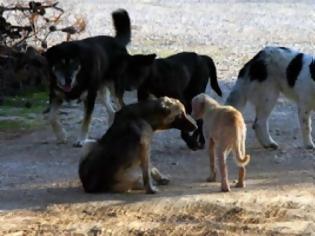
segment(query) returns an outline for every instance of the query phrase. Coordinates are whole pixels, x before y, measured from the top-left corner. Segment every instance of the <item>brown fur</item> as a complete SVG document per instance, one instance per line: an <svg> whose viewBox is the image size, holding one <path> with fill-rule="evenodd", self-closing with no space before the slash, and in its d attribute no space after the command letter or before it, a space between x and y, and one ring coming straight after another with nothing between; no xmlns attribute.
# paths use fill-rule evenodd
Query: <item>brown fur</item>
<svg viewBox="0 0 315 236"><path fill-rule="evenodd" d="M115 118L113 124L104 135L101 139L92 143L88 142L84 148L83 158L79 167L79 175L85 191L90 193L105 192L124 192L134 188L139 189L139 183L141 183L141 175L140 170L142 170L143 187L145 188L146 193L153 193L157 192L157 188L152 184L152 178L159 184L166 184L170 181L155 168L150 168L150 151L151 143L154 131L174 128L188 132L195 130L197 127L192 118L187 115L183 104L178 100L166 97L162 97L155 100L150 100L124 106L120 111L115 114Z"/></svg>
<svg viewBox="0 0 315 236"><path fill-rule="evenodd" d="M239 178L236 187L245 187L244 181L246 172L245 167L250 162L250 156L245 154L246 126L242 114L233 107L221 105L213 99L205 94L200 94L192 99L192 116L196 119L204 119L203 131L209 146L210 171L210 175L207 180L211 182L216 180L215 159L217 155L219 159L221 178L221 191L230 191L230 187L228 181L228 176L226 162L226 158L232 150L236 164L239 166Z"/></svg>

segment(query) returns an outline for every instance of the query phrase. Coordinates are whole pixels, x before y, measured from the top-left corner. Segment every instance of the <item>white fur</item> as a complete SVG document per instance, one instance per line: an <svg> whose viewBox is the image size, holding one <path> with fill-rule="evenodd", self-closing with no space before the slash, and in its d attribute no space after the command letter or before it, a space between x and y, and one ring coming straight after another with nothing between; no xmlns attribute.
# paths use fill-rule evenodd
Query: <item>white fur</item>
<svg viewBox="0 0 315 236"><path fill-rule="evenodd" d="M256 120L254 125L256 134L256 136L261 144L265 147L277 148L278 144L271 138L269 131L268 118L277 100L280 93L284 94L288 98L292 100L297 104L300 124L302 132L304 145L307 148L314 148L314 144L311 135L311 124L310 113L315 107L315 82L312 78L309 70L309 66L313 59L312 55L303 54L303 61L302 68L293 87L290 87L288 83L286 74L288 65L299 52L291 49L286 50L276 47L266 47L261 51L263 52L260 58L265 62L267 69L267 78L264 82L254 81L250 81L248 70L246 70L243 78L238 78L236 84L228 98L226 103L234 106L240 110L243 109L247 101L251 102L254 106L256 111Z"/></svg>

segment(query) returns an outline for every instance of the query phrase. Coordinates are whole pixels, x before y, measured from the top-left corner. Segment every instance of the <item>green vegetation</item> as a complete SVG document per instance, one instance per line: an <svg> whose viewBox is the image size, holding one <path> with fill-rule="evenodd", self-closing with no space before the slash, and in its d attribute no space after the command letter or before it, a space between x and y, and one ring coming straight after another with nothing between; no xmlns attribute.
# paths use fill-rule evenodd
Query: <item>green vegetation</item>
<svg viewBox="0 0 315 236"><path fill-rule="evenodd" d="M33 91L29 91L22 93L17 96L11 97L6 97L3 103L0 107L0 131L10 132L23 131L35 129L40 127L44 123L43 118L41 113L47 106L48 95L46 91L40 91L37 90Z"/></svg>

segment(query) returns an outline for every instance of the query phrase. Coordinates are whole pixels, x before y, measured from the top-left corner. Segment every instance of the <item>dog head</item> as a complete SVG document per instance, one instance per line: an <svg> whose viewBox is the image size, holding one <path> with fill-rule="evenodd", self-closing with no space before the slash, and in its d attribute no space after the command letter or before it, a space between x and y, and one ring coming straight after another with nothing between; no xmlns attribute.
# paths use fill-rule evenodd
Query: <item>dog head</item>
<svg viewBox="0 0 315 236"><path fill-rule="evenodd" d="M216 101L204 93L201 93L193 98L192 101L192 117L197 120L203 118L205 112L206 104L211 107L212 106L217 106L218 104Z"/></svg>
<svg viewBox="0 0 315 236"><path fill-rule="evenodd" d="M149 75L150 71L150 68L155 59L156 55L157 54L153 54L143 55L138 54L136 55L129 55L125 56L124 60L126 65L124 70L123 71L120 79L123 81L123 85L124 89L125 90L129 91L137 89L144 81Z"/></svg>
<svg viewBox="0 0 315 236"><path fill-rule="evenodd" d="M57 87L65 92L70 92L76 86L77 82L77 76L81 69L81 65L78 50L80 49L75 44L67 43L63 43L58 45L57 45L50 48L44 53L49 65L52 76L53 74L54 83L56 83Z"/></svg>
<svg viewBox="0 0 315 236"><path fill-rule="evenodd" d="M162 97L158 99L160 107L162 111L163 115L161 119L161 121L158 128L156 129L164 129L175 128L180 130L183 131L189 132L195 130L197 127L195 121L186 113L184 105L179 101L179 100L167 97Z"/></svg>

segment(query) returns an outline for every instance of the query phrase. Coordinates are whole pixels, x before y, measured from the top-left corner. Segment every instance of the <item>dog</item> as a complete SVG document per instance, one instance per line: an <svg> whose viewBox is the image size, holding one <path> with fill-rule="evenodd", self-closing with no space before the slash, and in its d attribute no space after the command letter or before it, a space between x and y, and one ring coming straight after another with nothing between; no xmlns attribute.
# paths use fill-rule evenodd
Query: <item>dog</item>
<svg viewBox="0 0 315 236"><path fill-rule="evenodd" d="M236 187L245 187L245 183L244 181L246 173L246 166L250 160L250 155L245 155L246 126L242 114L232 106L225 106L220 104L205 94L200 94L192 99L192 117L195 119L203 119L204 122L203 127L203 131L209 146L210 171L210 175L207 181L212 182L216 181L216 174L215 163L216 155L219 159L221 179L221 189L224 193L230 191L230 187L228 181L228 175L226 163L227 157L232 150L234 159L239 168L239 178Z"/></svg>
<svg viewBox="0 0 315 236"><path fill-rule="evenodd" d="M180 100L185 106L187 113L191 113L191 99L198 94L205 91L210 77L210 83L213 90L220 96L222 96L222 92L219 86L217 79L216 67L213 61L209 56L201 55L191 52L183 52L167 57L168 58L155 59L155 54L151 54L151 58L147 57L146 62L140 64L136 62L127 64L127 67L120 79L122 80L120 87L129 90L137 89L138 100L141 101L147 99L151 93L152 94L158 97L165 96L172 97ZM202 134L202 121L197 121L198 128L191 137L189 133L182 131L181 135L183 139L193 151L204 147L204 138ZM129 87L125 85L127 83Z"/></svg>
<svg viewBox="0 0 315 236"><path fill-rule="evenodd" d="M155 100L149 100L125 106L119 111L116 114L112 125L100 140L83 147L86 151L79 165L79 175L84 189L87 193L110 192L124 192L139 187L139 175L137 171L141 166L144 187L145 191L150 194L155 193L159 190L152 184L151 175L153 171L153 178L160 184L168 184L168 179L161 174L156 168L150 171L150 148L153 134L157 130L163 130L173 128L179 129L185 131L194 131L197 127L195 122L190 116L186 114L184 106L178 100L166 97L162 97Z"/></svg>
<svg viewBox="0 0 315 236"><path fill-rule="evenodd" d="M61 43L50 48L43 54L47 60L50 72L50 86L49 99L50 103L49 114L49 119L54 132L57 137L58 142L62 143L66 141L66 136L65 132L62 128L58 116L58 110L64 100L68 101L78 99L84 101L84 116L79 137L74 145L79 147L84 143L87 138L92 113L94 109L95 101L98 94L101 98L101 102L106 108L109 114L109 123L112 122L115 110L111 103L110 94L115 95L115 82L122 72L129 61L136 61L141 65L142 59L145 55L132 56L127 53L126 46L131 40L131 32L130 19L127 11L120 9L112 13L113 21L116 33L115 37L107 36L101 36L91 37L81 40Z"/></svg>
<svg viewBox="0 0 315 236"><path fill-rule="evenodd" d="M264 148L278 149L278 145L270 135L269 130L268 118L279 97L280 93L297 103L299 120L303 138L304 147L308 149L314 149L314 145L311 134L311 124L310 113L315 107L315 61L313 56L306 54L284 47L266 47L256 54L251 60L246 63L239 73L237 81L232 91L228 97L226 103L235 107L242 111L248 101L254 105L256 113L256 118L253 127L255 131L257 139Z"/></svg>

